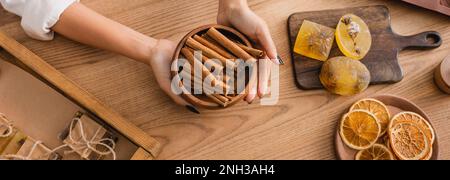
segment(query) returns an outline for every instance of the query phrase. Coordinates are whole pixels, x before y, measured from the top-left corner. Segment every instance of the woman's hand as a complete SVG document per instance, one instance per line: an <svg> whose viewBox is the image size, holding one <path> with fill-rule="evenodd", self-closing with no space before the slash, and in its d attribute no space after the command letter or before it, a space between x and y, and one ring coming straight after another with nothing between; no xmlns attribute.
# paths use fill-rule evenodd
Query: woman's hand
<svg viewBox="0 0 450 180"><path fill-rule="evenodd" d="M174 42L167 40L161 39L156 41L156 45L154 45L149 53L148 62L150 65L157 81L162 90L169 96L170 96L173 101L180 105L185 106L189 110L195 113L199 114L199 111L192 105L187 102L178 95L174 93L171 87L172 80L171 75L172 58L176 48L176 44Z"/></svg>
<svg viewBox="0 0 450 180"><path fill-rule="evenodd" d="M258 85L255 84L250 90L249 94L246 98L246 101L250 103L255 99L257 94L261 97L269 93L269 81L271 70L272 62L279 65L284 63L278 55L275 45L273 41L266 22L253 12L248 6L246 0L220 0L219 10L217 20L218 24L236 28L254 41L260 48L266 52L267 56L265 59L259 60L259 76Z"/></svg>

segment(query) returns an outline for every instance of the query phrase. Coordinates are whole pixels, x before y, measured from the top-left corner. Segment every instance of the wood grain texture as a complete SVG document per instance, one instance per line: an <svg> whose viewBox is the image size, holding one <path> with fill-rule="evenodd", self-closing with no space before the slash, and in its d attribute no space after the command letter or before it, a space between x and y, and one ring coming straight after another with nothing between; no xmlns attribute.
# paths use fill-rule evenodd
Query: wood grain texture
<svg viewBox="0 0 450 180"><path fill-rule="evenodd" d="M343 15L350 14L354 14L362 18L368 24L372 37L372 44L371 49L367 55L360 61L369 69L371 76L371 84L390 84L400 82L403 78L403 72L401 67L398 62L398 53L406 48L427 49L438 48L442 42L439 33L435 32L425 32L411 36L401 36L392 31L389 11L387 7L382 5L378 6L365 6L361 7L319 11L295 13L289 17L288 24L291 48L293 49L296 42L297 36L301 26L305 19L328 27L335 28ZM319 76L323 63L324 62L303 56L292 51L291 54L293 61L297 82L300 88L305 89L318 89L323 87L320 81ZM335 42L329 57L344 56ZM437 39L432 43L426 42L428 37Z"/></svg>
<svg viewBox="0 0 450 180"><path fill-rule="evenodd" d="M28 38L20 27L19 21L4 24L0 28L32 50L79 85L161 142L163 146L159 159L336 159L333 142L336 126L340 115L354 102L362 98L377 94L394 94L408 99L419 105L431 118L438 134L441 148L440 157L444 159L450 159L450 97L438 90L433 81L433 71L450 51L450 19L446 16L397 1L367 0L248 0L252 9L267 21L279 53L287 64L280 69L281 80L280 84L281 96L278 105L266 107L260 105L256 102L251 105L241 103L229 109L217 111L203 111L201 115L195 115L176 105L160 90L149 68L126 58L75 43L59 36L52 42L41 42ZM405 74L403 81L393 85L381 85L371 86L365 93L351 97L342 97L331 95L323 90L303 91L296 88L290 57L287 23L288 16L296 12L373 5L386 4L391 12L393 30L402 35L416 34L425 30L434 30L441 33L444 43L440 48L426 52L409 50L400 53L399 60ZM177 41L194 28L216 22L217 0L202 0L198 1L176 0L82 0L83 3L109 17L148 35L158 38L166 38Z"/></svg>
<svg viewBox="0 0 450 180"><path fill-rule="evenodd" d="M139 148L134 154L131 159L132 160L153 160L154 158L150 153L145 150L141 148Z"/></svg>

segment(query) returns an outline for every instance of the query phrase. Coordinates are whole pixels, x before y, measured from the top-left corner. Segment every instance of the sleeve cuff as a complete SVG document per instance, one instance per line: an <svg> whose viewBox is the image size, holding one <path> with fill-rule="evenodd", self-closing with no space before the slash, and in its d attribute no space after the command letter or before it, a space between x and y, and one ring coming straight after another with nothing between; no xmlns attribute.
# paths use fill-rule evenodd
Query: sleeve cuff
<svg viewBox="0 0 450 180"><path fill-rule="evenodd" d="M22 20L21 24L27 34L31 37L35 39L47 41L54 39L54 33L51 29L58 21L62 13L71 5L76 2L79 2L79 0L29 0L24 9Z"/></svg>

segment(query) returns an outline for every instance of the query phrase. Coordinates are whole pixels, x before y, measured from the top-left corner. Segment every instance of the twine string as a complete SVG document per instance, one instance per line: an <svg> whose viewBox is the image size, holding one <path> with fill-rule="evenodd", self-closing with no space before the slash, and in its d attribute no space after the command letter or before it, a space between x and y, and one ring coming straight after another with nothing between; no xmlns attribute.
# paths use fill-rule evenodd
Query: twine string
<svg viewBox="0 0 450 180"><path fill-rule="evenodd" d="M15 155L5 155L0 158L2 159L19 160L32 160L31 158L34 152L38 146L39 145L43 144L42 143L41 141L38 141L34 143L27 156Z"/></svg>
<svg viewBox="0 0 450 180"><path fill-rule="evenodd" d="M93 137L90 139L87 138L86 135L83 125L83 124L80 118L74 118L70 125L69 134L70 144L65 144L61 146L54 149L51 153L54 153L62 149L67 147L71 147L73 149L71 150L65 151L64 154L70 154L81 151L81 155L88 153L88 151L90 151L94 152L99 155L104 156L112 154L113 160L116 160L116 154L114 150L116 145L115 141L110 138L105 138L97 140L95 140L95 139L101 131L102 127L99 127L96 131ZM79 130L81 138L80 140L75 140L74 136L73 135L73 130L76 123L78 123L79 127ZM98 150L98 146L103 146L106 150L104 151ZM111 145L106 144L109 142Z"/></svg>
<svg viewBox="0 0 450 180"><path fill-rule="evenodd" d="M74 153L80 151L84 152L81 154L86 154L89 150L102 156L110 155L110 153L115 161L116 159L116 152L114 151L116 144L114 140L110 138L104 138L99 140L95 140L95 137L101 132L101 127L99 127L93 137L89 141L86 137L86 134L81 119L77 118L74 118L70 125L69 136L71 143L62 145L54 149L40 157L39 158L45 157L54 154L58 151L65 148L71 148L73 149L64 152L65 155ZM27 156L15 155L8 155L0 156L0 160L33 160L31 158L38 145L41 145L43 143L41 141L37 141L32 147L30 151ZM76 123L79 123L79 130L81 137L81 141L76 141L73 135L73 128ZM105 151L98 150L96 146L101 146L105 148ZM5 119L3 114L0 114L1 119ZM109 142L111 145L106 144ZM72 148L71 145L75 145ZM12 125L11 128L12 130Z"/></svg>

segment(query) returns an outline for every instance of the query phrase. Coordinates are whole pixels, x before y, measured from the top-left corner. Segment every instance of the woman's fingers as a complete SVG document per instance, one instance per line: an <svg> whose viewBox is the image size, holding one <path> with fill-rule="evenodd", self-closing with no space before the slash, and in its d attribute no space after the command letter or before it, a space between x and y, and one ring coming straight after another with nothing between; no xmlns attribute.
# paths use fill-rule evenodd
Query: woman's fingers
<svg viewBox="0 0 450 180"><path fill-rule="evenodd" d="M188 103L178 95L176 95L172 88L172 81L170 73L171 67L169 63L171 63L170 62L164 59L154 59L152 65L155 76L158 83L161 89L176 103L180 105L184 106L188 105Z"/></svg>
<svg viewBox="0 0 450 180"><path fill-rule="evenodd" d="M196 107L189 103L185 100L179 95L175 94L175 92L171 85L173 85L172 80L170 77L170 72L162 74L161 74L157 76L157 80L160 87L176 104L180 105L185 107L190 111L197 114L201 114L200 113ZM179 86L177 86L173 88L179 88ZM178 85L180 84L175 84Z"/></svg>
<svg viewBox="0 0 450 180"><path fill-rule="evenodd" d="M166 40L159 40L157 46L152 52L152 56L149 62L153 70L153 72L160 87L176 104L186 107L190 111L199 114L199 112L196 107L195 107L186 101L179 95L178 96L172 87L171 69L172 63L172 55L176 47L174 43L170 41ZM175 84L178 85L180 84Z"/></svg>
<svg viewBox="0 0 450 180"><path fill-rule="evenodd" d="M277 51L274 41L273 41L269 30L265 22L263 21L262 20L259 26L256 31L256 35L257 41L261 45L263 50L264 50L271 61L278 65L283 64L283 62L279 60Z"/></svg>
<svg viewBox="0 0 450 180"><path fill-rule="evenodd" d="M246 101L250 104L254 101L257 96L257 88L258 90L257 86L258 86L257 84L259 83L256 83L252 84L249 88L249 92L245 99L245 101Z"/></svg>
<svg viewBox="0 0 450 180"><path fill-rule="evenodd" d="M266 57L266 58L259 60L259 72L258 95L261 99L262 98L269 93L269 83L271 72L271 68L273 63Z"/></svg>

